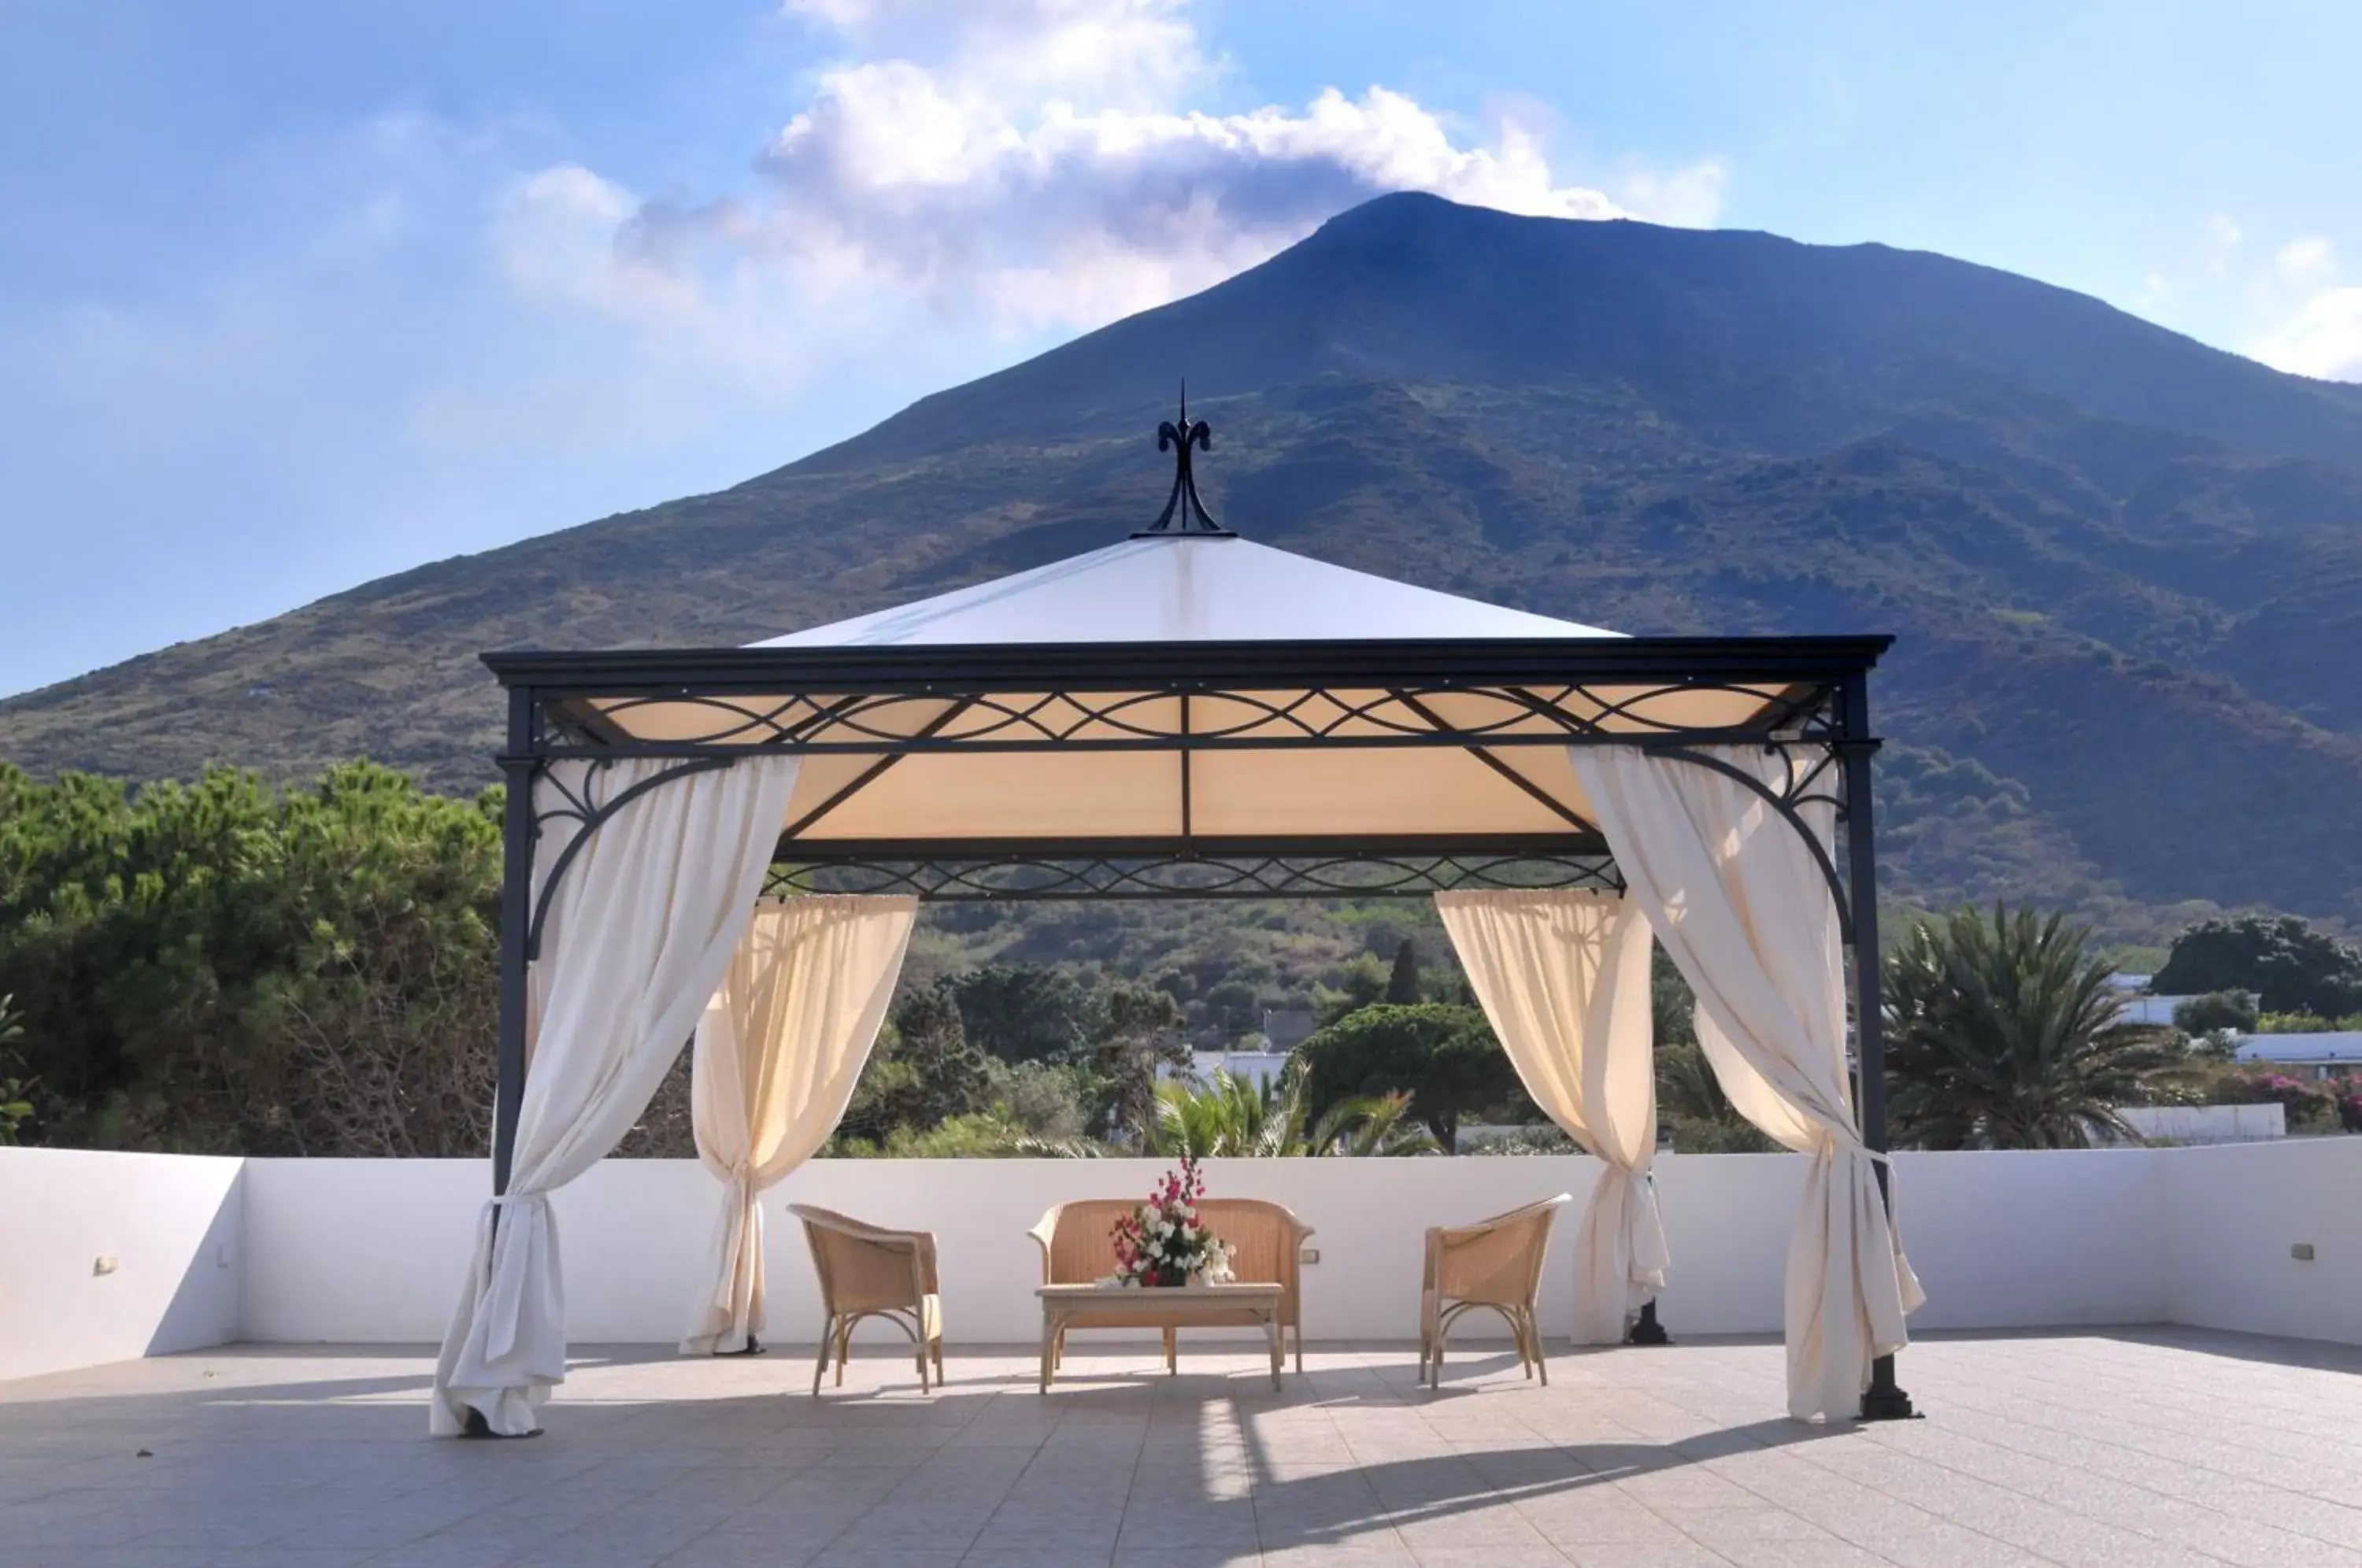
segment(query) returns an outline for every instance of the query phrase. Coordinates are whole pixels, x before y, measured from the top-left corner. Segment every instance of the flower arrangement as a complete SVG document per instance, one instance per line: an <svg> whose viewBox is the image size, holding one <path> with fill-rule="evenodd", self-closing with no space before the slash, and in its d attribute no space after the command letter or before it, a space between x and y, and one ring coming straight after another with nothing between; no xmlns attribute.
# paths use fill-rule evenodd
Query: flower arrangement
<svg viewBox="0 0 2362 1568"><path fill-rule="evenodd" d="M1117 1265L1115 1279L1128 1286L1169 1286L1187 1285L1194 1275L1214 1284L1228 1281L1232 1250L1209 1232L1198 1220L1196 1202L1204 1196L1204 1184L1195 1159L1184 1157L1179 1173L1169 1173L1134 1212L1117 1220L1112 1236Z"/></svg>

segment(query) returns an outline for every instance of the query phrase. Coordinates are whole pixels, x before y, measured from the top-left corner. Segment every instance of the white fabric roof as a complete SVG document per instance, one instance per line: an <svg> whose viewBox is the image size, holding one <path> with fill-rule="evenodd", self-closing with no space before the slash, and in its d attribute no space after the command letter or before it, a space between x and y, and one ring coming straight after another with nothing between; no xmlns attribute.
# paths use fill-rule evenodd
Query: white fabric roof
<svg viewBox="0 0 2362 1568"><path fill-rule="evenodd" d="M1428 590L1236 538L1177 537L1137 539L907 604L769 639L753 646L832 646L1032 643L1599 637L1622 635Z"/></svg>

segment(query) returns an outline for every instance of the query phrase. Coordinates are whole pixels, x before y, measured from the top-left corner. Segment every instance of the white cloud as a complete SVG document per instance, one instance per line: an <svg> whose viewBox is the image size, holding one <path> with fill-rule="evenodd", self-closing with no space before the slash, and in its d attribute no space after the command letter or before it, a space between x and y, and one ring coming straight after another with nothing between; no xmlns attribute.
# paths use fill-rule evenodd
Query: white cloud
<svg viewBox="0 0 2362 1568"><path fill-rule="evenodd" d="M709 344L743 370L767 360L780 375L813 359L813 313L907 311L1007 336L1092 326L1204 287L1279 251L1341 210L1384 191L1418 190L1516 213L1581 218L1634 215L1697 226L1716 220L1728 171L1718 160L1669 171L1633 169L1610 194L1557 173L1531 116L1505 110L1479 135L1394 90L1324 91L1305 106L1216 113L1195 107L1226 72L1197 34L1184 0L981 0L951 8L908 0L789 0L788 12L814 29L835 58L813 74L805 104L760 150L748 189L704 200L638 199L585 168L549 169L518 187L503 208L497 238L506 275L526 296L579 305L662 334L676 347ZM786 339L756 348L767 320Z"/></svg>
<svg viewBox="0 0 2362 1568"><path fill-rule="evenodd" d="M2219 253L2226 253L2237 248L2243 240L2243 232L2238 223L2227 215L2216 212L2206 219L2206 233L2210 247Z"/></svg>
<svg viewBox="0 0 2362 1568"><path fill-rule="evenodd" d="M2327 237L2311 237L2293 240L2280 248L2274 257L2274 268L2280 279L2298 283L2312 282L2331 275L2336 271L2334 246Z"/></svg>
<svg viewBox="0 0 2362 1568"><path fill-rule="evenodd" d="M2317 378L2362 381L2362 286L2345 286L2316 292L2289 320L2250 347L2254 357L2280 370Z"/></svg>

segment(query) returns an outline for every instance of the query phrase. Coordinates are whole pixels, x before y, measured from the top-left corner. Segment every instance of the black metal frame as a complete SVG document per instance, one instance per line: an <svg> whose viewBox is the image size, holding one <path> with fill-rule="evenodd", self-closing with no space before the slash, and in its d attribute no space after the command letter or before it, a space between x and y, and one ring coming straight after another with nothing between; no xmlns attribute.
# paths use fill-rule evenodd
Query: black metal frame
<svg viewBox="0 0 2362 1568"><path fill-rule="evenodd" d="M973 900L1423 896L1450 887L1621 887L1597 828L1500 760L1524 745L1639 745L1725 773L1755 790L1810 844L1830 887L1855 963L1859 1112L1868 1145L1886 1149L1876 933L1868 675L1892 639L1863 636L967 646L490 653L483 660L509 691L500 1064L494 1153L496 1191L507 1190L524 1078L525 973L571 845L535 891L535 841L562 818L573 843L642 790L754 754L866 755L877 760L781 836L770 885L775 891L900 891L930 900ZM1187 814L1192 756L1223 750L1451 748L1469 752L1551 805L1567 826L1549 836L1371 834L1220 840L1194 834ZM1181 773L1182 833L1169 838L860 841L813 834L829 812L911 755L1141 749L1172 754ZM602 793L595 767L585 788L535 812L534 785L561 758L668 757L678 764L628 792ZM1709 729L1649 722L1650 698L1699 691L1746 691L1760 704L1743 723ZM1811 759L1781 794L1697 748L1733 742L1762 745ZM637 705L710 709L713 724L684 740L638 741L616 722ZM1848 830L1843 869L1804 825L1800 808L1818 801L1836 805ZM1866 1420L1913 1412L1884 1356L1862 1405ZM1456 725L1440 709L1481 697L1484 721Z"/></svg>

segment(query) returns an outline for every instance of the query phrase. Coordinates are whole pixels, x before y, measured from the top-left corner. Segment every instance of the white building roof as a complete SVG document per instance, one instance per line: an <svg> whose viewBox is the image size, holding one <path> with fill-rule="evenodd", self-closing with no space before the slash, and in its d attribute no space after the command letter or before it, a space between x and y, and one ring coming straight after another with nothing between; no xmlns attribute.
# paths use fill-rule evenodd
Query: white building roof
<svg viewBox="0 0 2362 1568"><path fill-rule="evenodd" d="M2333 1063L2362 1063L2362 1030L2293 1033L2254 1034L2246 1037L2235 1050L2236 1060L2243 1062Z"/></svg>

